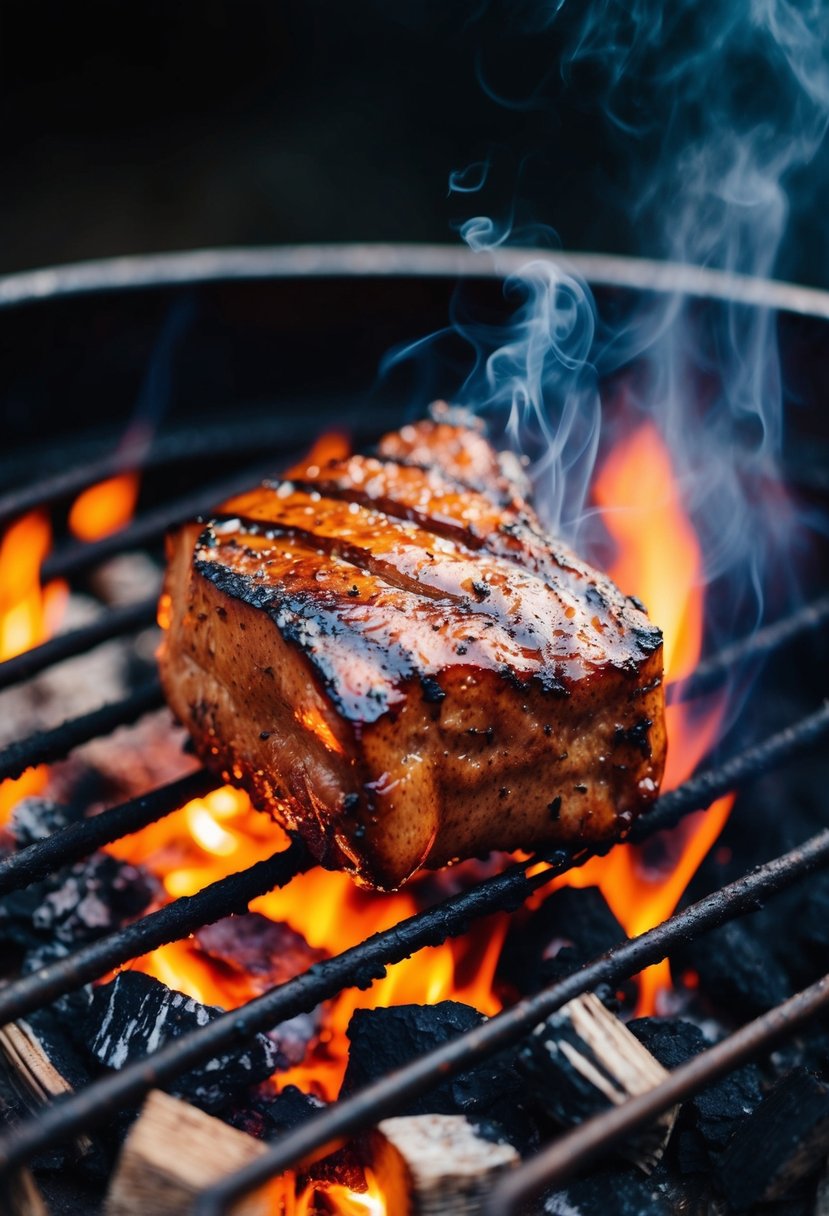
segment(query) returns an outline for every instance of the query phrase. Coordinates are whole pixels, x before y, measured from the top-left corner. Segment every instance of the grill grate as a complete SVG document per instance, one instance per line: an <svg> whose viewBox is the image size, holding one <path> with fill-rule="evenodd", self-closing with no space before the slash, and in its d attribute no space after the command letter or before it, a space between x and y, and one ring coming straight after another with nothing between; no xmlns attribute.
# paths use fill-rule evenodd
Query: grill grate
<svg viewBox="0 0 829 1216"><path fill-rule="evenodd" d="M42 1151L106 1120L113 1114L220 1053L244 1048L252 1037L354 985L363 986L412 953L465 932L472 920L499 910L513 910L550 879L596 854L586 849L558 849L542 857L518 863L358 944L132 1065L58 1101L35 1118L0 1136L0 1176L4 1176ZM202 1195L200 1216L213 1216L239 1195L337 1140L373 1124L452 1073L464 1071L522 1037L553 1010L600 982L618 981L665 957L672 945L755 909L759 901L789 886L805 873L829 863L829 831L681 912L649 932L624 943L578 972L332 1107L273 1144L255 1165ZM143 954L235 912L243 912L252 898L286 883L313 863L304 846L295 841L288 849L159 910L0 990L0 1024L20 1018ZM210 775L200 771L62 830L0 862L0 895L19 889L164 816L212 787ZM643 840L725 793L774 768L829 733L829 704L661 797L651 812L636 823L630 839ZM97 543L68 547L46 561L43 578L77 577L108 557L155 542L165 530L251 484L263 471L261 466L148 512L122 531ZM16 776L33 764L62 758L78 745L133 721L162 703L159 685L154 681L116 702L0 750L0 777ZM111 638L128 635L152 621L152 601L111 610L106 617L0 665L0 689L10 687ZM516 1173L498 1194L506 1210L559 1169L566 1142L572 1155L606 1150L641 1116L635 1101L599 1120L590 1122ZM705 1085L710 1070L735 1067L745 1050L758 1050L828 998L826 984L727 1039L720 1054L698 1056L691 1077L679 1076L647 1097L660 1103L670 1084ZM748 658L771 652L829 619L828 596L707 661L679 695L706 689ZM9 511L51 503L100 476L104 460L0 500L0 518L9 518ZM190 456L172 450L154 463L173 464Z"/></svg>

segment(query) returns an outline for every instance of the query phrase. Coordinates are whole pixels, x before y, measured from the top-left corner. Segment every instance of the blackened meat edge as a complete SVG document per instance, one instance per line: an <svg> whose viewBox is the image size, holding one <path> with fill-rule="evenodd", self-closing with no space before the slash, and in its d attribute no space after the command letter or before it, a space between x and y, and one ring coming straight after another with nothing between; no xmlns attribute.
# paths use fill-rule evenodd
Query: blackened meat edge
<svg viewBox="0 0 829 1216"><path fill-rule="evenodd" d="M622 835L657 795L666 756L661 635L638 604L545 533L528 502L513 458L496 453L481 430L447 411L383 437L375 454L301 466L282 482L269 482L228 502L214 519L190 523L169 537L165 597L169 624L158 661L167 698L207 765L249 790L256 804L303 837L324 866L346 868L364 885L394 890L422 866L437 867L494 850L532 849L565 841L596 841Z"/></svg>

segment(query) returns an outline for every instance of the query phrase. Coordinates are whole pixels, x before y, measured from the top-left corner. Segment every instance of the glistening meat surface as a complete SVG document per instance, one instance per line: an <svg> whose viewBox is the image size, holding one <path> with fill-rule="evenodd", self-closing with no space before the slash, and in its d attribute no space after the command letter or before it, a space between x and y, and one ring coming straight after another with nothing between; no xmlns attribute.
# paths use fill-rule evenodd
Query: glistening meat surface
<svg viewBox="0 0 829 1216"><path fill-rule="evenodd" d="M421 866L435 867L492 850L532 849L555 842L604 839L623 832L656 795L665 757L661 635L637 604L541 530L508 457L500 457L477 429L437 417L387 435L374 456L357 456L296 469L288 481L268 483L230 501L212 521L187 525L170 538L166 592L170 598L170 623L159 661L166 695L206 763L249 789L256 803L302 835L324 865L345 867L368 886L396 888Z"/></svg>

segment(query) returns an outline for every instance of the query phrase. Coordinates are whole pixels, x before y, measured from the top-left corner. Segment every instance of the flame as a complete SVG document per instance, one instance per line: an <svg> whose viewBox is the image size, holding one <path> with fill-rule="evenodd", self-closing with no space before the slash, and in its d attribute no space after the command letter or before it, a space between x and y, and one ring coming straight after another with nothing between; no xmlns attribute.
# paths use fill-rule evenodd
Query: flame
<svg viewBox="0 0 829 1216"><path fill-rule="evenodd" d="M624 592L638 595L663 631L666 684L677 682L692 673L701 653L703 634L703 567L699 542L682 505L680 488L667 450L656 428L648 422L614 448L595 479L594 495L604 523L618 550L610 575ZM652 927L672 914L694 873L723 828L734 800L730 795L716 801L708 811L687 818L666 840L666 855L658 867L646 863L642 849L623 845L567 876L566 881L575 886L599 885L616 917L631 937ZM663 789L672 789L687 779L715 742L722 720L723 704L719 701L700 705L676 703L665 708L669 746ZM671 986L667 959L640 976L639 1014L654 1013L660 991Z"/></svg>
<svg viewBox="0 0 829 1216"><path fill-rule="evenodd" d="M67 596L65 583L55 581L42 588L40 584L40 568L51 546L51 528L47 515L35 510L9 526L0 543L0 661L7 660L46 641L60 622ZM38 793L45 787L48 771L45 765L26 771L19 779L0 781L0 823L6 822L13 808L21 799Z"/></svg>
<svg viewBox="0 0 829 1216"><path fill-rule="evenodd" d="M87 542L95 541L123 528L133 516L139 492L139 478L137 473L126 472L105 480L90 487L81 493L71 507L68 519L69 528L78 539Z"/></svg>

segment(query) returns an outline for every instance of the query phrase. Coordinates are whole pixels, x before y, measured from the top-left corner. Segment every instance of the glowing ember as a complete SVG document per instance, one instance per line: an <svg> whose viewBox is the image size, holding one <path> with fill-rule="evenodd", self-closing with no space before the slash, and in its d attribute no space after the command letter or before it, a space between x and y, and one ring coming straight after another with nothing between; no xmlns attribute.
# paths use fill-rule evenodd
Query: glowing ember
<svg viewBox="0 0 829 1216"><path fill-rule="evenodd" d="M136 473L123 473L92 486L79 495L71 508L68 521L70 529L79 540L90 542L100 539L124 527L132 518L138 497L139 479Z"/></svg>

